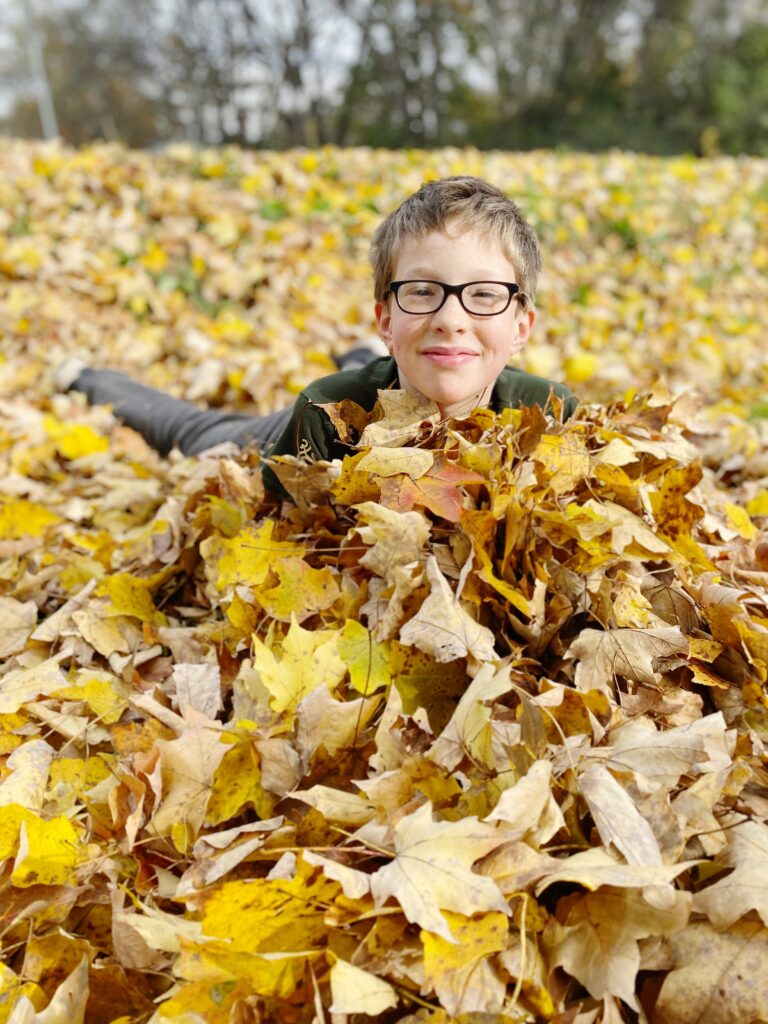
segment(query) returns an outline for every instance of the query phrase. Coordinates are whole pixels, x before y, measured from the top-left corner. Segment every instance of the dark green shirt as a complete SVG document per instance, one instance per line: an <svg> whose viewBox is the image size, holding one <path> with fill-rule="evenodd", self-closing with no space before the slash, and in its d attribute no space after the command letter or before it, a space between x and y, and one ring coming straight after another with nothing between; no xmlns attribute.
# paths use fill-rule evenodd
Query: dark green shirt
<svg viewBox="0 0 768 1024"><path fill-rule="evenodd" d="M397 367L393 356L379 358L358 369L339 372L313 382L299 395L287 426L271 447L264 451L266 455L298 455L317 460L330 460L350 454L350 447L341 442L327 414L318 406L350 399L369 413L376 403L379 390L385 390L398 383ZM553 393L563 401L563 415L566 419L571 416L578 403L576 396L565 386L512 367L505 367L496 381L490 403L491 408L497 412L505 408L540 406L547 414L552 412L550 399Z"/></svg>

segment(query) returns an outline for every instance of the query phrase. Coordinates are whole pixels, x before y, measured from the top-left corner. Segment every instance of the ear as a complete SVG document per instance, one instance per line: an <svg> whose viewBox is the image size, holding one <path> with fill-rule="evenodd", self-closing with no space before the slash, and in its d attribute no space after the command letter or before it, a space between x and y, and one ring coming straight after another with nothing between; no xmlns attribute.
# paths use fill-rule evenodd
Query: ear
<svg viewBox="0 0 768 1024"><path fill-rule="evenodd" d="M377 302L375 305L375 315L378 326L379 335L386 345L390 352L392 351L392 340L391 317L389 311L388 303Z"/></svg>
<svg viewBox="0 0 768 1024"><path fill-rule="evenodd" d="M536 310L531 304L518 316L515 322L516 328L516 332L511 342L510 349L510 354L516 354L522 351L525 347L535 324L536 316Z"/></svg>

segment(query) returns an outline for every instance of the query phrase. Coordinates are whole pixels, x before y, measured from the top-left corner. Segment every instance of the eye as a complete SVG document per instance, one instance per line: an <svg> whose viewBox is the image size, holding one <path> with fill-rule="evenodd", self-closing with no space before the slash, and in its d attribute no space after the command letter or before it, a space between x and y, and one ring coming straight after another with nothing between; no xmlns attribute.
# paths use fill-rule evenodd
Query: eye
<svg viewBox="0 0 768 1024"><path fill-rule="evenodd" d="M507 301L508 295L507 290L491 283L483 282L468 288L468 298L477 303L492 305Z"/></svg>
<svg viewBox="0 0 768 1024"><path fill-rule="evenodd" d="M429 282L419 281L406 282L402 290L403 295L407 297L434 297L439 294L439 286Z"/></svg>

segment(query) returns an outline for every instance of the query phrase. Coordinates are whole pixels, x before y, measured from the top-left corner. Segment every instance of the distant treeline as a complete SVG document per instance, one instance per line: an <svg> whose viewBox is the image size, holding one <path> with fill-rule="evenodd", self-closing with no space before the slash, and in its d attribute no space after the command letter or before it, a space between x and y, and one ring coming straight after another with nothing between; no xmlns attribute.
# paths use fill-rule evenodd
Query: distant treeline
<svg viewBox="0 0 768 1024"><path fill-rule="evenodd" d="M0 130L22 136L40 136L37 96L41 76L31 74L30 34L40 40L60 135L74 145L105 137L143 148L180 140L277 148L329 144L398 147L474 146L509 150L560 146L594 151L612 146L653 153L768 153L768 16L763 0L69 0L58 11L40 3L33 25L31 0L4 16L6 44L0 52L0 75L15 101Z"/></svg>

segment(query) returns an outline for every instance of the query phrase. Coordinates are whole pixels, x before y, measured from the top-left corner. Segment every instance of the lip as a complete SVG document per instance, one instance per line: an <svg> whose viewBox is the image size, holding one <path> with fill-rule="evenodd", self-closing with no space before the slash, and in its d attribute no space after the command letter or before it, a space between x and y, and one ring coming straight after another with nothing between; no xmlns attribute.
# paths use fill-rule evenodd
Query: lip
<svg viewBox="0 0 768 1024"><path fill-rule="evenodd" d="M423 350L421 354L432 363L436 365L448 367L461 366L477 357L477 353L467 349L456 348L445 346L432 346Z"/></svg>

